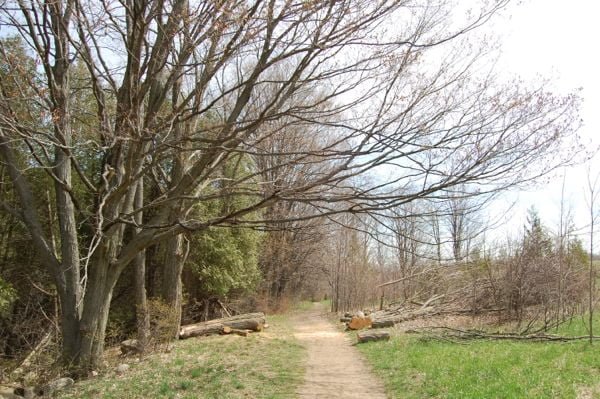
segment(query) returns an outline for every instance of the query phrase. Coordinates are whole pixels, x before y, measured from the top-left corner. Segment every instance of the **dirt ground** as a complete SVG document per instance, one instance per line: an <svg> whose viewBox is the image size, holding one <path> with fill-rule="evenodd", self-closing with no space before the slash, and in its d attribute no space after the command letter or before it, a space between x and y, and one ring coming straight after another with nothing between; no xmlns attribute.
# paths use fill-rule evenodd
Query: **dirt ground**
<svg viewBox="0 0 600 399"><path fill-rule="evenodd" d="M338 398L351 399L356 398L385 399L386 397L383 385L379 379L373 375L360 354L347 337L334 326L324 315L326 309L320 304L314 304L313 309L299 313L293 318L294 335L308 350L305 381L298 391L298 397L307 399L330 398Z"/></svg>

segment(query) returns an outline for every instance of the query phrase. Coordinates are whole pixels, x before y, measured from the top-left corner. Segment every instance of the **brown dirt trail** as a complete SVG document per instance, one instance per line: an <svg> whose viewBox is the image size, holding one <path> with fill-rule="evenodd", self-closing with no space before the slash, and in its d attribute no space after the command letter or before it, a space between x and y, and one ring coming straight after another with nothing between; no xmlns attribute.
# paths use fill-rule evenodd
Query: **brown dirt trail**
<svg viewBox="0 0 600 399"><path fill-rule="evenodd" d="M302 399L338 398L351 399L357 398L382 399L387 398L382 384L372 373L365 363L357 349L352 346L350 340L324 317L325 308L320 304L314 304L313 309L299 313L293 318L294 335L308 350L305 381L298 391L298 397Z"/></svg>

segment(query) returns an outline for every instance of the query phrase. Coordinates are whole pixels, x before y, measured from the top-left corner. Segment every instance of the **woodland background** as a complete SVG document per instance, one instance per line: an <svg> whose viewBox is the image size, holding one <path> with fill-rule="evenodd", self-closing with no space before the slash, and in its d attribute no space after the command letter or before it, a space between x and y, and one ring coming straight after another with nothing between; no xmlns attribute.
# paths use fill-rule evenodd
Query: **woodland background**
<svg viewBox="0 0 600 399"><path fill-rule="evenodd" d="M526 184L587 156L577 140L579 98L576 93L560 96L547 92L544 85L497 79L493 64L494 46L476 34L508 1L483 2L470 12L450 2L414 1L110 1L0 1L0 324L3 371L7 373L41 342L55 345L49 356L81 377L99 365L105 346L136 335L146 348L175 338L180 324L258 309L276 312L297 299L331 299L333 312L376 306L382 301L424 301L440 295L472 312L494 311L526 328L547 329L593 307L594 278L590 249L584 248L567 206L561 206L559 226L547 226L533 208L521 233L508 239L489 235L494 223L488 205L505 189ZM589 183L591 232L597 186Z"/></svg>

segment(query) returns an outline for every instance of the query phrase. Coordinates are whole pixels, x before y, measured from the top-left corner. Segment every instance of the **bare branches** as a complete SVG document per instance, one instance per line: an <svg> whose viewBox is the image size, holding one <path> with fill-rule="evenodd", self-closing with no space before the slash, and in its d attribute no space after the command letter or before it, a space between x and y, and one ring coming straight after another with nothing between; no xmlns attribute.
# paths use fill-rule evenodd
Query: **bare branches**
<svg viewBox="0 0 600 399"><path fill-rule="evenodd" d="M27 203L26 187L32 177L20 169L39 170L55 181L54 203L60 234L60 256L49 263L63 272L56 283L70 286L62 304L77 303L70 311L73 332L86 334L73 340L89 347L72 349L71 353L89 359L101 352L104 322L95 315L107 315L111 292L121 272L145 247L218 225L269 228L343 214L368 214L376 218L426 199L438 201L452 197L452 191L467 185L482 196L530 180L571 160L574 151L564 151L577 127L577 96L558 98L540 89L497 82L486 64L485 49L474 44L470 35L508 2L491 2L456 23L452 3L407 0L383 2L364 1L203 1L176 0L168 2L62 0L49 3L15 0L0 9L0 26L8 26L20 38L17 45L0 50L0 66L11 65L11 52L32 65L19 71L20 79L4 79L5 70L0 68L0 119L2 159L9 167L29 231L36 237L38 250L50 256L44 227L35 218L35 207ZM141 202L134 201L142 180L146 191Z"/></svg>

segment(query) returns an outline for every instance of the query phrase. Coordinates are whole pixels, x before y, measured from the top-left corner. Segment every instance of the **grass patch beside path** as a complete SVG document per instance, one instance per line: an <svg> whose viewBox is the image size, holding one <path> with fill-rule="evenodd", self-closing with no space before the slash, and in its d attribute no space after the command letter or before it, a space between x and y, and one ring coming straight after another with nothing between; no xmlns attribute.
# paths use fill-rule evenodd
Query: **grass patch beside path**
<svg viewBox="0 0 600 399"><path fill-rule="evenodd" d="M600 341L591 346L587 342L548 343L497 341L472 341L465 344L437 341L425 341L416 336L401 334L386 342L377 342L362 344L358 346L385 384L389 394L393 398L544 398L600 398ZM582 332L572 324L565 332Z"/></svg>
<svg viewBox="0 0 600 399"><path fill-rule="evenodd" d="M143 362L133 363L131 357L122 360L132 367L122 377L113 372L108 372L104 375L77 383L74 388L63 393L62 398L103 398L107 399L136 398L213 398L217 399L252 398L292 398L297 387L302 381L304 372L302 362L306 352L290 333L291 329L285 316L268 316L269 328L265 332L250 334L247 338L234 335L193 338L177 342L171 353L158 353L150 355Z"/></svg>

